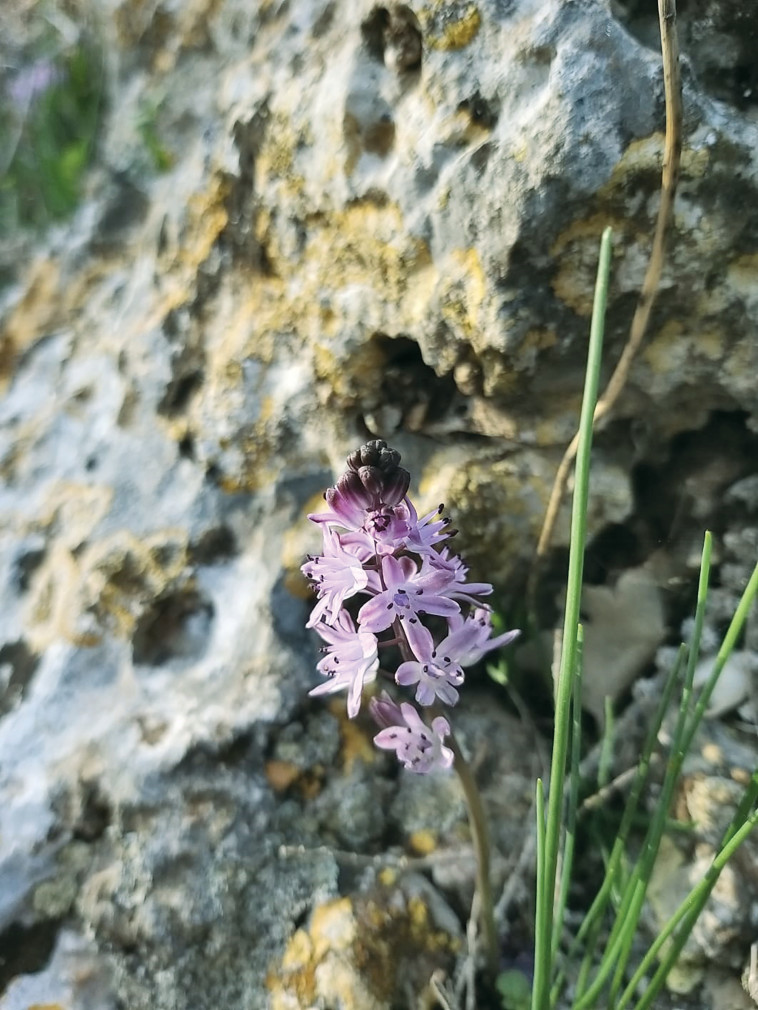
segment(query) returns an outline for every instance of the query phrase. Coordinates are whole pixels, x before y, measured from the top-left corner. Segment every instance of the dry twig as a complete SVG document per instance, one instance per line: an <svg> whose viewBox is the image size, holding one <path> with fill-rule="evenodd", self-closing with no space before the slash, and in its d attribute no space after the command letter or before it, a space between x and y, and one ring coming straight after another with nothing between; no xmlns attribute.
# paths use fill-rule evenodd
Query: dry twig
<svg viewBox="0 0 758 1010"><path fill-rule="evenodd" d="M666 126L662 173L661 197L650 257L626 345L605 390L597 402L594 414L595 426L611 411L626 383L632 363L645 335L659 286L664 259L666 235L672 219L681 159L683 117L675 0L659 0L659 21L662 47L666 116ZM565 452L555 478L538 543L535 570L547 552L578 445L578 431Z"/></svg>

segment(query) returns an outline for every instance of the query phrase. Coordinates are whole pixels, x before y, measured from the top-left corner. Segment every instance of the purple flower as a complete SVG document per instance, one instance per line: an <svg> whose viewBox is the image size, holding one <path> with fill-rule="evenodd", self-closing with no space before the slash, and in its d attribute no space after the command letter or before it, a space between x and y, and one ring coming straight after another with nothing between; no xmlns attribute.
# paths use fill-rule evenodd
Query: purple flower
<svg viewBox="0 0 758 1010"><path fill-rule="evenodd" d="M516 630L493 637L490 612L480 599L493 592L490 583L468 583L468 567L442 543L453 534L441 506L421 518L407 495L411 475L400 466L400 455L383 441L374 439L347 456L347 469L325 494L328 510L308 517L323 528L323 554L308 559L302 568L319 595L308 622L326 643L317 669L329 679L311 691L312 696L347 690L347 711L352 719L359 711L364 685L379 676L379 645L399 645L404 659L394 672L397 685L412 689L417 705L457 704L466 666L517 637ZM453 751L442 743L451 730L445 718L437 717L427 726L412 703L396 704L388 695L371 702L371 711L381 728L374 741L381 748L395 751L402 764L420 774L453 764ZM428 616L445 619L448 631L433 634L426 625ZM355 621L345 608L348 600L364 596Z"/></svg>
<svg viewBox="0 0 758 1010"><path fill-rule="evenodd" d="M449 633L447 637L438 647L438 652L443 650L456 657L458 662L463 666L473 665L491 651L509 644L520 634L520 630L512 630L492 638L491 613L487 608L478 607L464 619L460 613L448 619Z"/></svg>
<svg viewBox="0 0 758 1010"><path fill-rule="evenodd" d="M480 602L475 597L490 595L494 589L490 583L465 583L469 568L459 556L450 554L448 548L442 548L441 550L432 552L428 558L428 563L431 567L448 573L451 577L451 584L445 595L476 605Z"/></svg>
<svg viewBox="0 0 758 1010"><path fill-rule="evenodd" d="M364 589L368 581L368 575L364 569L361 557L360 544L349 543L344 544L338 534L324 526L323 536L324 542L324 552L322 556L312 557L301 567L302 572L313 582L319 597L306 626L313 627L323 620L328 624L334 624L345 600Z"/></svg>
<svg viewBox="0 0 758 1010"><path fill-rule="evenodd" d="M383 505L375 509L367 509L359 505L354 498L346 496L337 488L331 488L326 493L327 502L332 511L321 513L310 513L308 518L315 523L341 526L355 534L362 533L372 545L372 553L390 553L403 548L414 529L415 522L413 517L415 513L407 499L393 506Z"/></svg>
<svg viewBox="0 0 758 1010"><path fill-rule="evenodd" d="M356 627L348 612L341 609L332 626L322 622L316 625L316 631L328 644L325 649L326 654L318 664L319 671L331 679L308 692L313 696L334 693L347 688L348 694L347 710L350 718L354 718L359 711L362 692L365 684L375 679L379 663L376 639L374 635Z"/></svg>
<svg viewBox="0 0 758 1010"><path fill-rule="evenodd" d="M416 509L406 496L410 481L410 474L399 465L400 455L381 440L372 440L347 457L348 468L332 488L327 489L324 496L330 511L308 514L312 522L341 526L353 532L362 531L374 542L374 552L378 554L394 553L409 546L418 553L428 553L433 545L447 538L451 534L443 531L450 519L440 518L442 506L419 520Z"/></svg>
<svg viewBox="0 0 758 1010"><path fill-rule="evenodd" d="M397 684L403 686L417 685L415 697L416 702L424 706L432 705L436 699L448 705L455 705L460 698L456 687L463 683L464 677L463 671L452 649L447 648L448 638L436 648L432 635L421 623L411 626L406 626L407 639L417 659L404 662L398 667L395 677Z"/></svg>
<svg viewBox="0 0 758 1010"><path fill-rule="evenodd" d="M386 553L400 547L415 525L415 512L406 497L411 475L399 465L400 455L382 440L371 440L347 457L347 469L334 486L326 491L325 496L330 512L309 514L309 518L315 522L341 526L350 531L364 531L376 543L378 552Z"/></svg>
<svg viewBox="0 0 758 1010"><path fill-rule="evenodd" d="M379 749L394 750L398 759L408 769L416 773L423 774L433 770L450 768L454 759L453 751L443 744L444 737L450 734L450 727L446 719L436 716L429 729L411 703L396 704L384 693L380 699L372 699L370 706L372 714L379 725L383 727L374 738L374 742Z"/></svg>
<svg viewBox="0 0 758 1010"><path fill-rule="evenodd" d="M449 518L441 516L445 505L440 504L437 508L419 520L415 507L409 502L412 513L412 528L407 540L407 545L419 553L435 556L437 552L431 548L449 537L453 531L445 530L450 522Z"/></svg>
<svg viewBox="0 0 758 1010"><path fill-rule="evenodd" d="M407 556L396 558L388 554L381 559L381 583L376 573L370 573L369 586L374 589L381 587L377 594L363 605L358 614L358 621L366 631L380 632L390 627L396 617L413 621L418 620L418 615L431 614L448 617L459 612L459 604L441 595L452 580L451 574L423 566L419 571L417 564Z"/></svg>
<svg viewBox="0 0 758 1010"><path fill-rule="evenodd" d="M7 89L9 97L14 106L25 112L34 100L60 81L63 75L60 69L47 59L41 59L21 69L11 81Z"/></svg>

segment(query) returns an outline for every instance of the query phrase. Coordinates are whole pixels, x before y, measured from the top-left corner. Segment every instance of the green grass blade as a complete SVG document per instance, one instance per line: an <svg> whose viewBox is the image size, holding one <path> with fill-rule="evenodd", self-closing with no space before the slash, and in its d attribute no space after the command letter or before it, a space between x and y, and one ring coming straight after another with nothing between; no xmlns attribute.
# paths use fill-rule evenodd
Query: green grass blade
<svg viewBox="0 0 758 1010"><path fill-rule="evenodd" d="M664 717L670 703L674 688L679 679L686 651L683 645L665 681L655 716L650 722L624 812L610 856L601 888L585 916L569 953L569 959L576 954L580 946L592 935L598 936L603 917L609 905L614 885L620 877L622 859L626 851L627 838L639 806L639 802L648 774L652 756ZM587 971L580 971L577 998L581 997L585 991Z"/></svg>
<svg viewBox="0 0 758 1010"><path fill-rule="evenodd" d="M581 700L582 666L584 635L582 624L578 626L577 639L576 662L574 673L571 713L572 727L570 750L570 770L568 788L568 804L565 835L561 864L560 884L553 926L551 953L553 963L555 963L560 944L566 907L571 880L575 847L580 773L581 741Z"/></svg>
<svg viewBox="0 0 758 1010"><path fill-rule="evenodd" d="M604 713L605 721L598 765L597 785L599 790L606 786L610 779L610 770L612 762L615 722L611 699L607 695L604 700Z"/></svg>
<svg viewBox="0 0 758 1010"><path fill-rule="evenodd" d="M689 750L695 735L704 715L716 684L736 644L758 590L758 564L756 564L725 635L715 661L713 671L700 693L689 725L682 741L683 752L682 759Z"/></svg>
<svg viewBox="0 0 758 1010"><path fill-rule="evenodd" d="M572 690L571 680L576 661L577 630L579 621L586 530L590 461L594 412L598 390L612 247L610 229L606 229L602 237L595 293L580 423L573 498L566 608L564 621L563 644L556 696L554 733L545 835L544 881L542 885L543 901L536 908L537 927L535 945L535 966L540 965L533 992L532 1010L546 1010L549 1006L549 989L552 972L551 951L554 895L562 824L563 796L569 733Z"/></svg>
<svg viewBox="0 0 758 1010"><path fill-rule="evenodd" d="M635 1006L634 1010L647 1010L665 982L666 977L679 956L724 867L758 822L758 809L748 816L748 811L758 796L758 773L755 773L739 807L725 835L724 841L705 876L683 901L660 932L624 991L617 1006L617 1010L622 1010L629 1002L638 984L651 967L660 950L676 931L676 936L668 949L646 991Z"/></svg>
<svg viewBox="0 0 758 1010"><path fill-rule="evenodd" d="M544 890L545 882L544 862L545 858L545 816L544 789L542 779L538 778L536 784L535 802L536 820L536 909L544 908L546 902ZM535 1003L535 993L547 984L544 975L549 969L549 964L543 960L535 959L534 976L532 991L532 1010L537 1010ZM535 921L535 950L542 950L545 944L545 940L540 931L545 929L544 917L537 915Z"/></svg>

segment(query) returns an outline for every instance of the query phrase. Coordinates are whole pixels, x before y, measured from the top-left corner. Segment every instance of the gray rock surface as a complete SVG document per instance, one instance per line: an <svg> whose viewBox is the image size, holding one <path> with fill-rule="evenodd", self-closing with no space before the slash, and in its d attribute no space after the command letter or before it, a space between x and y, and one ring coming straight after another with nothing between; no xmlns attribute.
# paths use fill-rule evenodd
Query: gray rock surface
<svg viewBox="0 0 758 1010"><path fill-rule="evenodd" d="M402 452L422 504L448 503L474 575L512 593L522 586L558 460L576 425L598 239L608 223L617 231L608 327L607 371L621 352L645 265L657 204L663 121L661 61L647 7L582 0L421 0L407 8L341 0L176 3L103 0L92 11L107 71L107 110L86 198L75 217L41 239L0 294L0 987L2 1010L57 1003L69 1010L201 1010L327 1006L383 1008L420 998L435 967L451 968L472 883L462 806L450 782L395 782L362 728L307 698L317 647L303 627L309 603L297 567L316 539L302 517L366 433L389 438ZM622 569L647 564L669 593L691 581L704 526L716 524L724 612L732 605L758 544L755 482L758 408L758 125L753 60L758 15L744 6L710 0L707 9L681 12L686 114L682 180L668 262L652 329L612 421L596 442L590 561L610 584ZM481 759L501 769L488 787L502 859L521 844L506 811L526 824L533 766L517 724L485 704L470 710L490 747ZM434 880L401 872L392 887L373 858L392 843L409 852L462 850L457 874L439 863ZM159 172L143 137L147 115L169 161ZM339 849L367 858L360 872L339 862ZM556 544L567 542L565 509Z"/></svg>

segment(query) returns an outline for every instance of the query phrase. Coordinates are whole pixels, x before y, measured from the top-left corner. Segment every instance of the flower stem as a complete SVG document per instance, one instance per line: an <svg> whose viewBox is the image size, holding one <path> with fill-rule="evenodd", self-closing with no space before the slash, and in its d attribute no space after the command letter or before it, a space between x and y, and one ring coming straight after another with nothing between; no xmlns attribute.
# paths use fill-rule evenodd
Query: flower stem
<svg viewBox="0 0 758 1010"><path fill-rule="evenodd" d="M489 975L494 980L499 964L498 949L490 875L490 843L488 827L479 789L472 772L462 753L452 729L446 738L454 755L454 766L463 790L476 858L477 890L479 894L482 929L484 937L487 967ZM410 659L412 654L401 619L396 619L392 624L403 659ZM434 715L442 715L442 710L436 705L431 708Z"/></svg>
<svg viewBox="0 0 758 1010"><path fill-rule="evenodd" d="M477 863L477 889L479 894L482 929L484 940L488 972L493 979L497 972L499 962L497 936L495 925L493 901L490 877L490 842L488 828L480 793L470 767L464 758L454 734L451 732L448 738L449 745L455 755L454 768L460 780L466 803Z"/></svg>

